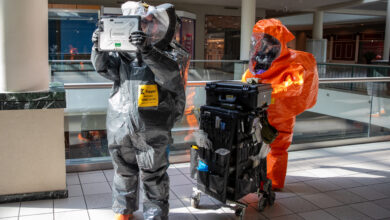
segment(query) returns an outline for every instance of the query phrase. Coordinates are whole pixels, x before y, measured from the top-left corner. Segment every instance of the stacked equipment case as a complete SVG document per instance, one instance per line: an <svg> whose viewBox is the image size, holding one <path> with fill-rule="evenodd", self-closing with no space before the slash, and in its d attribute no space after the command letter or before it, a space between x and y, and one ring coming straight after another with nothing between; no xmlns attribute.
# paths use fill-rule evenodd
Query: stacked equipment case
<svg viewBox="0 0 390 220"><path fill-rule="evenodd" d="M275 194L271 189L271 180L267 179L266 156L269 150L268 144L276 138L278 132L268 124L266 109L271 102L272 87L267 84L250 84L233 81L221 81L206 83L206 105L200 107L200 132L196 133L197 145L191 146L191 176L197 180L197 186L194 190L191 199L191 205L195 208L199 207L201 191L224 203L233 204L238 217L243 218L247 205L237 201L249 193L257 193L259 197L258 210L262 211L266 205L273 205L275 198Z"/></svg>

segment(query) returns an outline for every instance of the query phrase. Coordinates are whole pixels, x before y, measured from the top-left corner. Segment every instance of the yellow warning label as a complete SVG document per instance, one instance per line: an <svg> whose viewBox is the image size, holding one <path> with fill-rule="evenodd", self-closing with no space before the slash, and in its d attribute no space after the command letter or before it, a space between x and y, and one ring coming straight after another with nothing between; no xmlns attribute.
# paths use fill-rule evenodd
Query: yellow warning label
<svg viewBox="0 0 390 220"><path fill-rule="evenodd" d="M138 107L157 107L158 105L158 92L157 85L155 84L151 85L139 85L138 98Z"/></svg>
<svg viewBox="0 0 390 220"><path fill-rule="evenodd" d="M234 95L226 95L226 99L234 99Z"/></svg>
<svg viewBox="0 0 390 220"><path fill-rule="evenodd" d="M275 99L273 98L271 98L271 104L274 104L275 103Z"/></svg>

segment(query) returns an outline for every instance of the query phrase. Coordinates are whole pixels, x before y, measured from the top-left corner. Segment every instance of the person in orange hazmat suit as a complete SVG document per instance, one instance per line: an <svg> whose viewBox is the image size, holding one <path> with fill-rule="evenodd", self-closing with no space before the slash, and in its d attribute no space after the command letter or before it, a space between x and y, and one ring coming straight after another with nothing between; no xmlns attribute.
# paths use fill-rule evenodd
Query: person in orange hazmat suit
<svg viewBox="0 0 390 220"><path fill-rule="evenodd" d="M293 131L296 116L305 110L314 106L317 100L318 86L318 74L315 60L312 54L300 51L292 50L287 47L287 43L294 39L294 35L277 19L265 19L257 22L254 27L251 42L251 47L249 64L249 68L242 77L242 81L246 82L250 78L258 78L259 82L264 83L271 84L273 90L271 98L271 103L267 111L270 125L276 128L279 133L275 140L270 144L271 150L267 157L267 175L272 181L272 187L275 189L283 188L287 169L288 155L287 150L292 141Z"/></svg>

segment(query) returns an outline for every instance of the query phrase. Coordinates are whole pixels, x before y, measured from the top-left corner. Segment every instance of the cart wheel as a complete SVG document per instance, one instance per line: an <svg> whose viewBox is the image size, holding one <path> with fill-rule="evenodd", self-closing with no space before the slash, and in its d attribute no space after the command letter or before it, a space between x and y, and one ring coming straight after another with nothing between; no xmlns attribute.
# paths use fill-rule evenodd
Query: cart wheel
<svg viewBox="0 0 390 220"><path fill-rule="evenodd" d="M276 196L275 192L271 191L269 194L268 202L271 207L274 203Z"/></svg>
<svg viewBox="0 0 390 220"><path fill-rule="evenodd" d="M197 198L193 198L195 197L191 198L191 207L195 208L199 208L199 206L200 200Z"/></svg>
<svg viewBox="0 0 390 220"><path fill-rule="evenodd" d="M259 200L258 205L258 211L261 212L263 211L267 204L267 199L264 197L263 197Z"/></svg>
<svg viewBox="0 0 390 220"><path fill-rule="evenodd" d="M235 211L235 215L241 220L244 218L245 210L244 208L237 208Z"/></svg>
<svg viewBox="0 0 390 220"><path fill-rule="evenodd" d="M238 208L237 210L236 208L235 215L240 219L238 220L243 220L245 215L245 208Z"/></svg>

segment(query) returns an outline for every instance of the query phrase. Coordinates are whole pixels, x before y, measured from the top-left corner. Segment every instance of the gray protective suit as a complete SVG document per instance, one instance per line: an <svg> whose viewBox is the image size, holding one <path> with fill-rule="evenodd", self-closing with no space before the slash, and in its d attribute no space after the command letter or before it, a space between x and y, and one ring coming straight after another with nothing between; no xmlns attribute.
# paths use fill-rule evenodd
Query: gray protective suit
<svg viewBox="0 0 390 220"><path fill-rule="evenodd" d="M143 182L144 194L143 210L145 219L167 219L169 208L168 200L169 196L169 177L166 171L169 165L168 157L169 146L172 142L171 129L176 121L181 118L185 105L185 77L189 62L189 54L176 43L172 42L163 49L153 47L142 55L142 63L138 62L135 54L123 52L101 52L96 49L96 42L92 50L91 60L97 72L104 77L114 82L107 113L108 146L113 162L115 172L113 186L113 212L123 214L130 214L138 210L139 180L139 171L141 171L140 177Z"/></svg>

